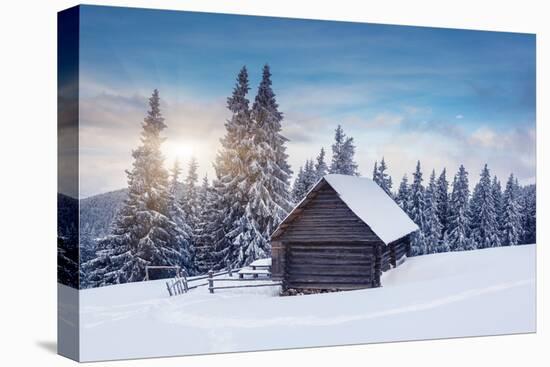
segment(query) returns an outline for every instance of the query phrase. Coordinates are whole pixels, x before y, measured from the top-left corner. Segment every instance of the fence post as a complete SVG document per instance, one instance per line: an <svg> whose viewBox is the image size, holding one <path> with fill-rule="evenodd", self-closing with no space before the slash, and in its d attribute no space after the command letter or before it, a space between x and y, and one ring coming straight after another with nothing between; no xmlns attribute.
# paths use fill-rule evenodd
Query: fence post
<svg viewBox="0 0 550 367"><path fill-rule="evenodd" d="M168 291L170 296L172 296L172 291L170 287L169 281L167 281L166 284Z"/></svg>
<svg viewBox="0 0 550 367"><path fill-rule="evenodd" d="M229 260L227 260L226 263L226 265L228 273L229 276L232 277L232 272L231 265Z"/></svg>
<svg viewBox="0 0 550 367"><path fill-rule="evenodd" d="M211 270L209 270L208 275L208 281L209 291L210 293L214 293L214 288L213 271Z"/></svg>
<svg viewBox="0 0 550 367"><path fill-rule="evenodd" d="M183 279L184 292L187 293L189 289L188 286L187 278L185 276L181 279Z"/></svg>

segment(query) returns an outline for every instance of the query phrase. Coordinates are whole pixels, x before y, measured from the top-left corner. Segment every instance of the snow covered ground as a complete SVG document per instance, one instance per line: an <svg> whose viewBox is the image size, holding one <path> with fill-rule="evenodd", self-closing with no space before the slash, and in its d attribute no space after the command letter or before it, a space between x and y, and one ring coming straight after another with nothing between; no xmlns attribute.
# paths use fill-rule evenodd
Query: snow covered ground
<svg viewBox="0 0 550 367"><path fill-rule="evenodd" d="M81 359L84 361L271 349L483 335L535 332L535 245L528 245L461 252L429 255L411 258L398 268L385 273L382 280L383 288L293 297L277 297L278 287L221 290L211 295L206 287L197 288L184 295L169 297L163 280L82 290L80 294L81 320L80 325Z"/></svg>

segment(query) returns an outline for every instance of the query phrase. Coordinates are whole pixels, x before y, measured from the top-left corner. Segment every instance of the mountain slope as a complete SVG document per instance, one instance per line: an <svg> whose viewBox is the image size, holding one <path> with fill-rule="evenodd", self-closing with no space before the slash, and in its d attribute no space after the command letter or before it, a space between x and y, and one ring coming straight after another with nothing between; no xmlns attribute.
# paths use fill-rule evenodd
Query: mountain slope
<svg viewBox="0 0 550 367"><path fill-rule="evenodd" d="M80 200L80 232L82 236L93 239L105 236L109 233L111 225L117 213L127 196L127 189L122 189L93 196Z"/></svg>

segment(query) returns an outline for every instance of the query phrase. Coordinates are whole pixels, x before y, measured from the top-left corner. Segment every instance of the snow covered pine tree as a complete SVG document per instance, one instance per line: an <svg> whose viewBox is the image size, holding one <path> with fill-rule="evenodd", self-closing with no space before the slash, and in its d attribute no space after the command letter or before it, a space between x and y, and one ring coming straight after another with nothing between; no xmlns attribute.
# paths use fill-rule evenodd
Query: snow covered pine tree
<svg viewBox="0 0 550 367"><path fill-rule="evenodd" d="M527 186L522 187L521 192L521 209L523 214L522 217L522 223L523 235L521 241L522 244L531 244L536 242L536 185L532 184Z"/></svg>
<svg viewBox="0 0 550 367"><path fill-rule="evenodd" d="M189 264L185 268L188 274L192 275L195 273L194 260L194 246L192 242L193 229L192 228L187 221L185 213L182 207L182 202L177 198L180 196L182 187L179 177L182 171L179 161L176 159L172 168L170 171L170 177L169 190L170 194L169 201L169 216L175 223L187 240L187 252L186 256L190 259L185 263Z"/></svg>
<svg viewBox="0 0 550 367"><path fill-rule="evenodd" d="M346 136L340 124L335 131L334 143L332 146L332 161L329 172L332 174L355 175L355 176L359 175L357 170L358 166L355 162L354 158L355 152L355 145L352 137L346 137Z"/></svg>
<svg viewBox="0 0 550 367"><path fill-rule="evenodd" d="M449 206L449 185L446 176L446 169L444 168L439 176L437 180L436 194L437 212L439 220L442 226L442 238L447 242L444 234L446 233L448 228Z"/></svg>
<svg viewBox="0 0 550 367"><path fill-rule="evenodd" d="M471 222L470 226L471 230L471 238L476 248L481 248L496 247L501 246L497 218L497 213L493 193L490 173L486 163L480 175L480 180L474 189L469 208L470 212Z"/></svg>
<svg viewBox="0 0 550 367"><path fill-rule="evenodd" d="M305 165L300 167L299 171L294 183L292 191L292 197L295 203L300 202L310 190L313 186L318 180L318 174L314 163L311 159L306 161Z"/></svg>
<svg viewBox="0 0 550 367"><path fill-rule="evenodd" d="M216 177L213 182L208 203L208 209L205 214L207 218L202 240L202 242L210 241L212 261L216 270L225 267L227 262L236 267L242 265L244 257L240 239L236 239L242 234L242 228L247 222L244 209L248 202L248 192L251 184L249 172L254 146L251 115L247 95L250 89L247 68L243 66L238 75L232 96L227 99L227 107L232 114L231 118L225 122L226 134L221 140L222 146L217 155L214 165Z"/></svg>
<svg viewBox="0 0 550 367"><path fill-rule="evenodd" d="M271 252L268 240L271 233L292 208L292 201L289 190L289 182L292 172L288 163L285 144L287 140L281 133L282 113L278 111L278 107L272 87L270 67L266 64L263 69L262 80L259 86L251 114L253 121L251 132L254 144L249 165L249 173L248 177L251 183L248 195L249 200L246 206L241 232L233 242L234 246L241 248L240 257L234 261L240 266L245 265L256 259L269 256Z"/></svg>
<svg viewBox="0 0 550 367"><path fill-rule="evenodd" d="M431 174L429 183L425 191L424 228L421 229L424 233L424 239L426 243L426 249L427 253L431 253L446 252L450 250L447 243L443 242L442 237L442 225L439 220L437 196L438 196L438 190L435 177L435 170L433 170Z"/></svg>
<svg viewBox="0 0 550 367"><path fill-rule="evenodd" d="M223 267L228 262L235 267L244 266L256 259L269 256L270 252L268 237L271 232L286 215L292 205L289 189L291 170L288 164L285 144L287 140L280 134L282 115L279 111L271 85L271 76L269 65L264 65L262 78L252 110L249 109L249 102L246 96L249 90L247 70L244 66L239 74L232 97L228 98L228 108L233 113L232 117L226 124L226 134L222 140L222 149L219 153L215 165L217 178L213 184L210 215L212 219L206 232L210 233L215 244L214 256L219 267Z"/></svg>
<svg viewBox="0 0 550 367"><path fill-rule="evenodd" d="M383 156L379 166L375 160L375 163L373 173L373 181L377 183L389 196L393 198L393 194L391 190L392 188L392 179L386 171L387 167Z"/></svg>
<svg viewBox="0 0 550 367"><path fill-rule="evenodd" d="M292 187L292 196L294 203L296 203L300 202L307 192L305 187L304 172L303 166L299 166L299 170Z"/></svg>
<svg viewBox="0 0 550 367"><path fill-rule="evenodd" d="M408 207L408 212L410 217L418 226L421 229L411 235L410 255L412 256L426 254L427 252L427 248L423 229L425 228L425 222L424 211L425 207L424 188L422 184L423 179L422 176L420 161L417 161L416 169L413 175L413 182L410 188L410 193Z"/></svg>
<svg viewBox="0 0 550 367"><path fill-rule="evenodd" d="M321 148L320 152L316 159L315 167L316 177L316 181L320 180L323 177L328 173L328 167L325 161L325 152L324 148Z"/></svg>
<svg viewBox="0 0 550 367"><path fill-rule="evenodd" d="M396 203L410 216L408 205L410 198L410 188L409 188L407 175L405 174L402 179L399 186L397 194L395 198Z"/></svg>
<svg viewBox="0 0 550 367"><path fill-rule="evenodd" d="M198 202L200 203L198 212L194 243L195 251L194 263L197 273L200 274L207 272L211 269L213 269L215 264L213 242L213 238L212 234L208 232L209 226L209 220L211 219L212 201L212 189L209 184L207 175L204 175L198 194Z"/></svg>
<svg viewBox="0 0 550 367"><path fill-rule="evenodd" d="M168 173L163 166L163 158L160 148L164 139L160 134L166 126L160 111L160 100L158 90L154 90L149 102L150 109L142 124L141 145L131 153L134 159L132 171L127 171L129 187L128 197L117 216L112 233L99 242L97 256L85 264L91 285L95 286L140 281L145 279L145 265L180 266L186 268L190 266L190 258L188 250L188 239L185 234L170 217L169 205L172 199L168 186Z"/></svg>
<svg viewBox="0 0 550 367"><path fill-rule="evenodd" d="M508 179L503 197L502 226L502 245L509 246L518 245L522 236L522 228L519 199L520 192L512 173Z"/></svg>
<svg viewBox="0 0 550 367"><path fill-rule="evenodd" d="M462 164L454 178L452 191L449 206L448 228L446 234L447 240L450 247L451 251L457 251L470 250L475 248L469 237L470 218L468 208L470 191L469 193L468 173Z"/></svg>

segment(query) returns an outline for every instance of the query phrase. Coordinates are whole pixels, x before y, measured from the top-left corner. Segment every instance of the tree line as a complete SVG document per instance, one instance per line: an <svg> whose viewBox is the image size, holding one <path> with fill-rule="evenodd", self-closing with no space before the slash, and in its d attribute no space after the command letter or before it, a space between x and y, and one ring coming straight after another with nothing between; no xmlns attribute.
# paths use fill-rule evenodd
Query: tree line
<svg viewBox="0 0 550 367"><path fill-rule="evenodd" d="M206 176L199 182L197 160L191 158L184 179L180 162L176 161L170 170L165 169L161 146L165 139L162 134L167 125L161 111L159 90L154 90L149 100L149 109L143 121L140 145L132 151L133 164L126 172L128 180L128 196L116 216L109 235L98 240L94 257L82 265L81 284L86 287L141 281L145 278L145 266L150 265L179 266L192 275L222 268L229 264L233 267L242 267L259 258L270 256L269 235L320 178L329 173L359 175L354 138L346 136L341 126L336 127L330 163L323 147L315 158L307 160L297 173L294 183L290 184L292 173L286 151L287 139L281 134L283 117L273 92L270 67L265 64L253 103L247 98L250 90L247 68L243 67L238 74L232 94L227 100L227 107L232 116L225 122L225 132L214 162L215 175L210 182ZM405 175L396 192L392 192L392 178L388 175L386 161L375 162L373 178L421 228L413 237L411 255L533 242L535 234L535 186L520 187L512 174L503 193L497 178L492 181L486 166L471 198L468 189L468 174L462 165L454 178L450 193L445 169L436 180L434 171L425 188L419 161L410 186Z"/></svg>
<svg viewBox="0 0 550 367"><path fill-rule="evenodd" d="M471 193L469 186L469 174L462 164L449 185L445 167L438 176L433 169L425 185L420 161L418 161L409 185L408 175L404 175L396 191L393 191L393 182L386 162L383 157L380 162L375 162L372 174L372 178L409 216L421 228L411 238L410 256L442 252L455 251L533 243L536 241L536 185L520 186L516 177L510 173L503 191L499 178L491 175L487 163L481 170L479 180ZM299 202L324 173L318 173L324 159L324 150L321 150L316 163L311 158L300 168L293 186L293 197L295 202ZM353 156L354 147L352 138L347 138L350 148L342 161L342 139L345 135L339 125L336 129L332 163L327 172L354 175L359 175Z"/></svg>

